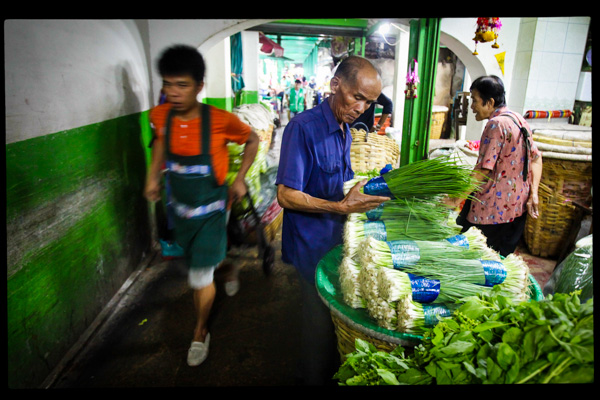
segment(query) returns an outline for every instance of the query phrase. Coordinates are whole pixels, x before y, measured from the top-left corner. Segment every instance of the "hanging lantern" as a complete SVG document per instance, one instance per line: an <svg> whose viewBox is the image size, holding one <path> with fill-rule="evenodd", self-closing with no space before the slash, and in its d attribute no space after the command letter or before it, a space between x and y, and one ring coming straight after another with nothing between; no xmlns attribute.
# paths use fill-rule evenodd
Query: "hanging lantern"
<svg viewBox="0 0 600 400"><path fill-rule="evenodd" d="M478 55L477 50L477 43L480 42L484 43L494 41L492 48L499 48L499 45L497 43L498 34L500 30L502 25L500 19L496 17L481 17L477 19L477 26L473 40L475 41L475 49L473 53L474 55Z"/></svg>

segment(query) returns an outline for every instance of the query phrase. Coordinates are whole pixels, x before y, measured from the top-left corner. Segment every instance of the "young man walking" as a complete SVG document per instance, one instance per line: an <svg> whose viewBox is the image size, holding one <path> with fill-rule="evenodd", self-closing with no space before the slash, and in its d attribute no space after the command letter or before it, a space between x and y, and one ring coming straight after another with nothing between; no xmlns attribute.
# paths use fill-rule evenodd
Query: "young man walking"
<svg viewBox="0 0 600 400"><path fill-rule="evenodd" d="M158 61L158 69L161 76L166 102L152 109L150 117L156 138L153 146L152 159L146 182L145 195L149 201L159 201L161 194L162 169L166 162L168 195L167 203L171 203L175 212L175 239L184 250L189 273L189 283L193 290L197 321L188 355L188 365L197 366L207 358L210 339L207 323L215 296L214 272L225 258L227 249L227 217L231 204L244 196L247 190L244 179L257 153L259 138L250 126L242 122L232 113L198 102L197 97L203 88L205 67L202 55L193 47L178 44L165 50ZM228 169L228 141L246 145L240 169L231 187L227 187L225 180ZM237 285L237 272L229 280L231 284Z"/></svg>

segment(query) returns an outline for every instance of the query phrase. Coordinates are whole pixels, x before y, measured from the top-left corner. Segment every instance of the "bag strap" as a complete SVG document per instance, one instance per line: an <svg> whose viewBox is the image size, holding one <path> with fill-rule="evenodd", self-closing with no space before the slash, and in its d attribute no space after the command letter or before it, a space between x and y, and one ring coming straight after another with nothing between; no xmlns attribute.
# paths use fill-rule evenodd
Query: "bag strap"
<svg viewBox="0 0 600 400"><path fill-rule="evenodd" d="M531 148L529 140L529 131L525 127L520 124L514 116L506 113L498 115L501 116L505 116L510 118L515 124L519 129L523 137L523 145L525 150L524 161L523 176L523 180L526 181L528 174L528 167L529 155Z"/></svg>

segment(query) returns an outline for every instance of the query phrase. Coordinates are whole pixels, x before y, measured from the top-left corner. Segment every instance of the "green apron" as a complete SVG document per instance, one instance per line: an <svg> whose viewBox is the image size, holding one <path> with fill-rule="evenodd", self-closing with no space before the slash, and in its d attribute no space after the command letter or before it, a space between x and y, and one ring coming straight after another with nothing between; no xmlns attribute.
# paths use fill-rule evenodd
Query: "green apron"
<svg viewBox="0 0 600 400"><path fill-rule="evenodd" d="M178 244L184 249L185 257L189 268L200 268L218 265L225 257L227 248L226 211L228 189L226 184L218 185L214 173L210 151L210 106L201 104L201 123L200 127L201 145L200 154L196 156L183 156L170 153L170 134L172 119L172 110L168 113L165 135L168 185L170 185L170 196L169 201L174 211L175 233L175 238Z"/></svg>

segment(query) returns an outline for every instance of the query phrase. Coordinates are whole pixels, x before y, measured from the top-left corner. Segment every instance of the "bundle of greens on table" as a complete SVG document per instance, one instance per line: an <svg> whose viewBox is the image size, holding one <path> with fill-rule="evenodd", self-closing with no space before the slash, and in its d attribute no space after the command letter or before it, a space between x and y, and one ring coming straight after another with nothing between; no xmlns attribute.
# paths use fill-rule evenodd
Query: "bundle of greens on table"
<svg viewBox="0 0 600 400"><path fill-rule="evenodd" d="M560 293L550 295L540 301L528 301L515 303L500 294L498 289L491 293L465 298L461 305L448 317L442 317L439 323L426 331L420 344L409 355L401 345L390 352L378 351L373 344L357 338L355 351L349 354L333 378L341 385L409 385L490 384L525 384L591 383L594 379L594 353L593 298L581 304L579 291L570 294Z"/></svg>

